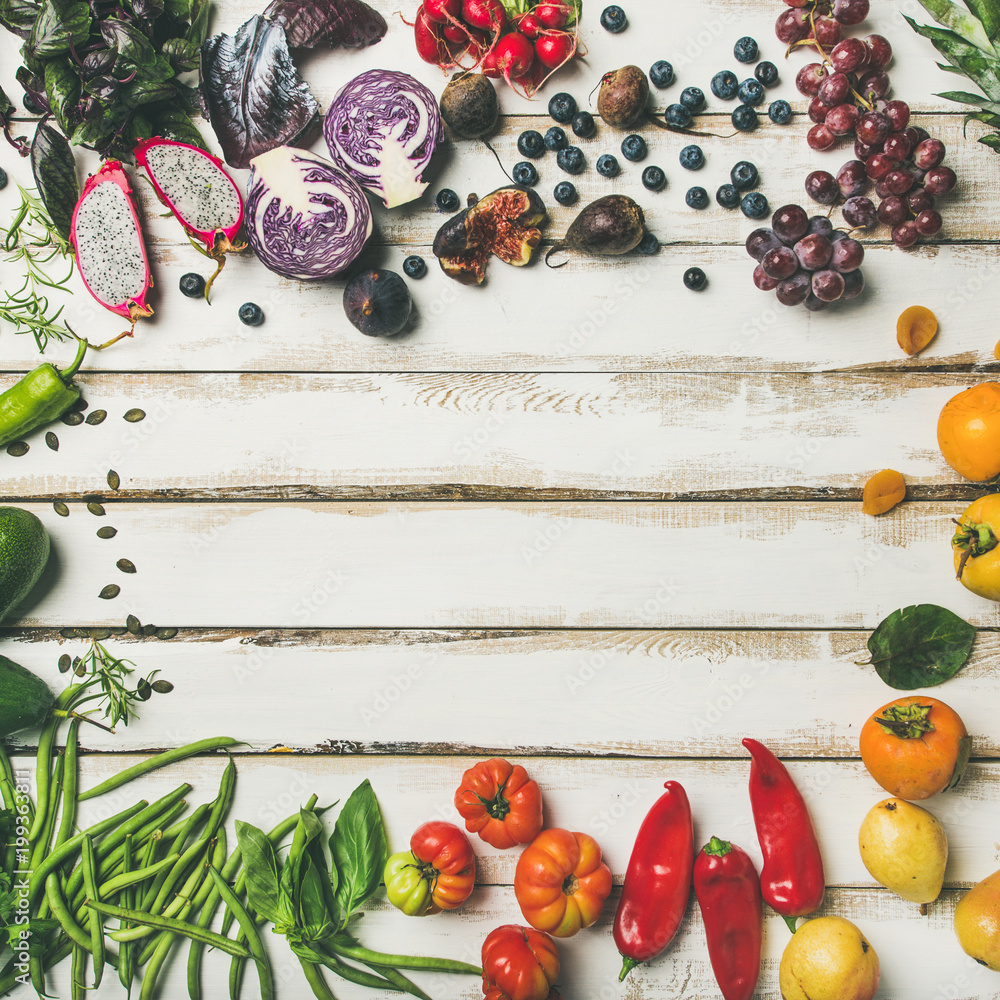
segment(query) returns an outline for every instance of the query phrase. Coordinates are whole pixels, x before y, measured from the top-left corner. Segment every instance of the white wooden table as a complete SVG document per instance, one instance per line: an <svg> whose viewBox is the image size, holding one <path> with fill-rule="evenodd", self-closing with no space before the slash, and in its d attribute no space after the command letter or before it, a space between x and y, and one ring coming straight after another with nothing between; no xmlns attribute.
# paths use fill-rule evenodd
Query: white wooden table
<svg viewBox="0 0 1000 1000"><path fill-rule="evenodd" d="M806 117L735 138L702 140L709 163L695 176L676 162L686 138L647 127L650 157L670 178L664 193L645 192L633 163L614 182L598 177L592 163L622 140L604 126L583 146L591 167L578 181L582 202L613 190L636 196L664 247L658 256L515 270L493 261L485 288L461 288L434 267L429 245L442 218L423 202L377 217L368 262L398 270L407 253L422 253L433 264L425 280L409 283L421 318L413 334L392 342L361 337L342 316L340 282L305 285L275 277L248 255L231 259L208 306L178 294L178 277L205 265L138 183L154 265L157 317L111 351L89 357L78 382L109 418L100 426L57 427L58 454L33 435L27 456L3 459L2 501L32 508L51 531L55 555L39 596L4 633L3 652L60 685L56 658L83 645L59 636L62 626L122 625L126 614L182 630L172 642L112 640L114 648L177 685L115 738L87 731L86 780L111 774L141 753L220 733L242 738L235 816L267 827L315 792L328 803L370 776L397 850L424 819L459 820L450 801L464 768L495 752L523 761L544 788L547 822L596 835L619 884L640 822L667 779L681 780L692 800L698 845L714 834L735 840L760 861L746 791L748 761L739 740L754 735L786 758L815 815L829 884L824 910L856 921L881 955L885 998L923 1000L1000 996L1000 977L965 958L950 928L960 891L999 866L998 610L959 587L950 570L950 521L980 489L957 481L935 448L936 415L950 395L993 374L1000 264L1000 158L963 134L961 110L932 95L954 84L899 13L923 14L915 1L875 0L867 28L892 40L894 93L911 103L916 121L944 139L960 179L938 238L907 252L889 247L884 227L867 238L863 300L813 316L753 289L743 241L756 224L715 204L702 213L684 207L684 190L697 183L713 192L739 158L757 162L771 206L806 201L801 182L811 168L837 169L852 152L814 153L805 146ZM866 715L895 695L860 660L870 630L891 610L920 601L944 604L982 629L970 665L937 694L961 712L975 738L974 761L960 791L929 801L952 841L945 892L927 916L875 885L858 858L855 833L866 810L884 795L859 762L856 738ZM588 5L582 35L591 55L529 104L501 87L505 118L495 146L509 166L524 127L547 128L546 97L565 88L582 101L606 69L669 58L679 74L669 99L731 67L733 41L750 33L783 74L775 96L806 108L793 83L802 53L785 62L772 28L779 0L629 0L630 29L615 37L598 28L599 2ZM618 888L598 926L562 944L564 1000L717 997L696 904L668 953L618 986L619 962L610 932ZM377 898L366 935L379 946L473 959L492 926L521 919L511 887L516 856L477 843L481 883L462 912L410 921ZM418 60L393 1L377 0L391 33L372 50L312 54L303 70L321 104L363 67L406 68L440 92L444 77ZM432 186L485 194L504 181L487 149L469 142L447 145ZM917 301L938 313L942 332L922 356L907 359L895 344L895 316ZM876 520L860 513L860 486L882 467L898 468L909 482L908 503ZM213 796L223 761L205 757L149 778L149 795L189 778L203 801ZM39 362L31 338L1 331L2 387ZM65 316L97 341L121 328L79 289ZM769 914L759 997L774 998L786 927ZM283 941L270 942L282 1000L304 997L306 989ZM550 197L560 175L551 153L538 164L555 239L574 216ZM481 996L475 979L426 980L441 1000ZM214 30L233 30L260 5L220 1ZM706 130L729 133L729 106L709 96ZM267 314L259 329L240 325L236 308L250 298ZM710 276L704 294L686 291L680 275L696 263ZM9 93L17 46L2 38L3 83ZM182 962L172 970L163 997L185 998ZM7 219L17 197L12 184L0 196L0 217ZM84 506L96 495L108 510L100 522ZM94 537L102 522L119 528L113 542ZM134 405L148 411L142 424L120 419ZM111 581L123 587L114 602L96 596ZM136 563L134 578L114 569L121 555ZM104 483L111 467L122 477L116 495ZM216 993L223 997L226 962L218 961ZM26 767L35 734L18 741ZM52 512L58 498L72 508L67 520ZM342 983L338 997L372 995ZM26 165L0 160L20 180Z"/></svg>

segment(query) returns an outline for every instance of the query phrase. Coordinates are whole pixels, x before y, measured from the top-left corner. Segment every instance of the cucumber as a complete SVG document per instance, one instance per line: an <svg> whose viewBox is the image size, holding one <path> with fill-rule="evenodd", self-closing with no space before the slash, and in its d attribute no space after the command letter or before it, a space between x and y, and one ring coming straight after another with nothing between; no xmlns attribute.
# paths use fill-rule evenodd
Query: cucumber
<svg viewBox="0 0 1000 1000"><path fill-rule="evenodd" d="M55 697L44 681L35 674L4 656L0 655L0 740L22 730L37 727L47 718L54 705Z"/></svg>

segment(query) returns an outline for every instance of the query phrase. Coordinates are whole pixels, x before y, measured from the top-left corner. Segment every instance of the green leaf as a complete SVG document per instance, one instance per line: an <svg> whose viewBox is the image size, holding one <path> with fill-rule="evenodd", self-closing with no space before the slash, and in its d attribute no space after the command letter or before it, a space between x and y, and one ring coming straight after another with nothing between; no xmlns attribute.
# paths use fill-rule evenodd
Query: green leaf
<svg viewBox="0 0 1000 1000"><path fill-rule="evenodd" d="M129 68L138 68L154 58L154 52L151 44L143 32L132 24L124 21L109 18L100 21L100 30L102 38L107 46L116 50L121 61Z"/></svg>
<svg viewBox="0 0 1000 1000"><path fill-rule="evenodd" d="M15 108L13 104L7 96L5 92L0 87L0 124L6 126L11 115L15 112Z"/></svg>
<svg viewBox="0 0 1000 1000"><path fill-rule="evenodd" d="M8 30L24 38L28 37L35 19L40 9L39 5L29 0L0 0L0 23Z"/></svg>
<svg viewBox="0 0 1000 1000"><path fill-rule="evenodd" d="M71 35L75 45L82 46L89 36L91 20L89 5L83 0L45 0L34 22L27 43L28 51L37 58L49 58L69 51Z"/></svg>
<svg viewBox="0 0 1000 1000"><path fill-rule="evenodd" d="M914 31L930 40L935 47L956 69L977 83L992 100L1000 100L1000 76L995 56L992 58L980 49L970 44L951 31L927 26L917 25L913 19L903 15Z"/></svg>
<svg viewBox="0 0 1000 1000"><path fill-rule="evenodd" d="M298 900L299 926L304 929L312 940L321 940L329 935L332 930L331 915L329 911L324 885L326 881L314 865L310 854L305 854L302 859Z"/></svg>
<svg viewBox="0 0 1000 1000"><path fill-rule="evenodd" d="M173 38L164 42L161 53L168 58L175 72L187 72L197 70L200 62L200 49L198 43L180 38Z"/></svg>
<svg viewBox="0 0 1000 1000"><path fill-rule="evenodd" d="M136 81L144 83L161 83L172 81L175 75L169 59L164 55L158 54L136 66Z"/></svg>
<svg viewBox="0 0 1000 1000"><path fill-rule="evenodd" d="M148 138L154 135L166 137L190 144L207 150L204 140L188 114L181 110L164 104L147 110L151 117L150 133L142 138Z"/></svg>
<svg viewBox="0 0 1000 1000"><path fill-rule="evenodd" d="M175 89L173 84L169 82L141 81L137 80L125 90L125 97L129 103L136 107L169 100L175 95Z"/></svg>
<svg viewBox="0 0 1000 1000"><path fill-rule="evenodd" d="M979 21L989 39L994 45L1000 39L1000 9L995 0L964 0Z"/></svg>
<svg viewBox="0 0 1000 1000"><path fill-rule="evenodd" d="M1000 153L1000 134L996 133L991 133L980 138L978 141L994 150L996 152Z"/></svg>
<svg viewBox="0 0 1000 1000"><path fill-rule="evenodd" d="M981 20L950 0L918 0L921 4L939 24L951 30L961 38L983 51L992 52L991 39ZM970 9L976 0L969 0Z"/></svg>
<svg viewBox="0 0 1000 1000"><path fill-rule="evenodd" d="M185 37L189 40L194 42L199 46L207 39L212 6L209 0L191 0L190 9L190 25Z"/></svg>
<svg viewBox="0 0 1000 1000"><path fill-rule="evenodd" d="M993 113L1000 113L1000 103L988 101L984 95L978 95L962 91L946 91L935 95L958 103L968 104Z"/></svg>
<svg viewBox="0 0 1000 1000"><path fill-rule="evenodd" d="M188 22L190 21L192 0L164 0L164 9L167 16L173 19Z"/></svg>
<svg viewBox="0 0 1000 1000"><path fill-rule="evenodd" d="M278 862L272 845L266 834L255 826L241 821L235 821L236 832L243 859L249 901L260 916L277 924L282 916L280 901Z"/></svg>
<svg viewBox="0 0 1000 1000"><path fill-rule="evenodd" d="M69 238L72 215L79 196L79 187L73 154L66 138L50 125L42 123L37 129L31 148L31 163L34 179L44 205L57 231L65 238Z"/></svg>
<svg viewBox="0 0 1000 1000"><path fill-rule="evenodd" d="M388 855L387 841L384 824L374 792L367 778L350 796L340 813L330 843L330 848L339 876L337 891L337 902L345 919L379 887Z"/></svg>
<svg viewBox="0 0 1000 1000"><path fill-rule="evenodd" d="M71 132L76 123L71 120L70 115L80 96L80 85L79 78L65 58L56 58L49 61L46 65L44 74L46 97L60 128L66 135Z"/></svg>
<svg viewBox="0 0 1000 1000"><path fill-rule="evenodd" d="M911 690L939 685L954 676L968 660L975 637L975 628L950 611L935 605L926 604L907 607L894 612L881 622L868 641L868 648L872 655L870 663L885 683L897 690Z"/></svg>

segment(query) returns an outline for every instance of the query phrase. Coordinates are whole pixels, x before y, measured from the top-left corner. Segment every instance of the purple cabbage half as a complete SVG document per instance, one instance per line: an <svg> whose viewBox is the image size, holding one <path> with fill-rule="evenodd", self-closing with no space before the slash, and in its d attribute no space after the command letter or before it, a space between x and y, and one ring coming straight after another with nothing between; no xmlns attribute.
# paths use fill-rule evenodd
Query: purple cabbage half
<svg viewBox="0 0 1000 1000"><path fill-rule="evenodd" d="M422 177L443 134L438 102L431 91L408 73L375 69L361 74L348 83L334 98L324 121L324 135L333 161L365 188L380 198L389 209L417 199L428 186Z"/></svg>
<svg viewBox="0 0 1000 1000"><path fill-rule="evenodd" d="M279 146L252 159L245 206L245 223L251 248L266 267L282 276L306 280L324 279L343 271L359 256L373 230L371 210L363 189L333 164L311 152L286 146Z"/></svg>

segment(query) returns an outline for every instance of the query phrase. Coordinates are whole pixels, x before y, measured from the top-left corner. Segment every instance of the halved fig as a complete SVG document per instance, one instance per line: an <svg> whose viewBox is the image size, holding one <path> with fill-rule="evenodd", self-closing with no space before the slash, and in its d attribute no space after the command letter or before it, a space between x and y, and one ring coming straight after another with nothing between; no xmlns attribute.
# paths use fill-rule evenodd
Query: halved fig
<svg viewBox="0 0 1000 1000"><path fill-rule="evenodd" d="M445 223L435 237L433 251L445 273L464 284L479 285L484 281L488 262L492 255L513 266L524 266L530 262L534 251L542 241L539 227L547 218L546 208L534 189L518 185L511 185L496 190Z"/></svg>

